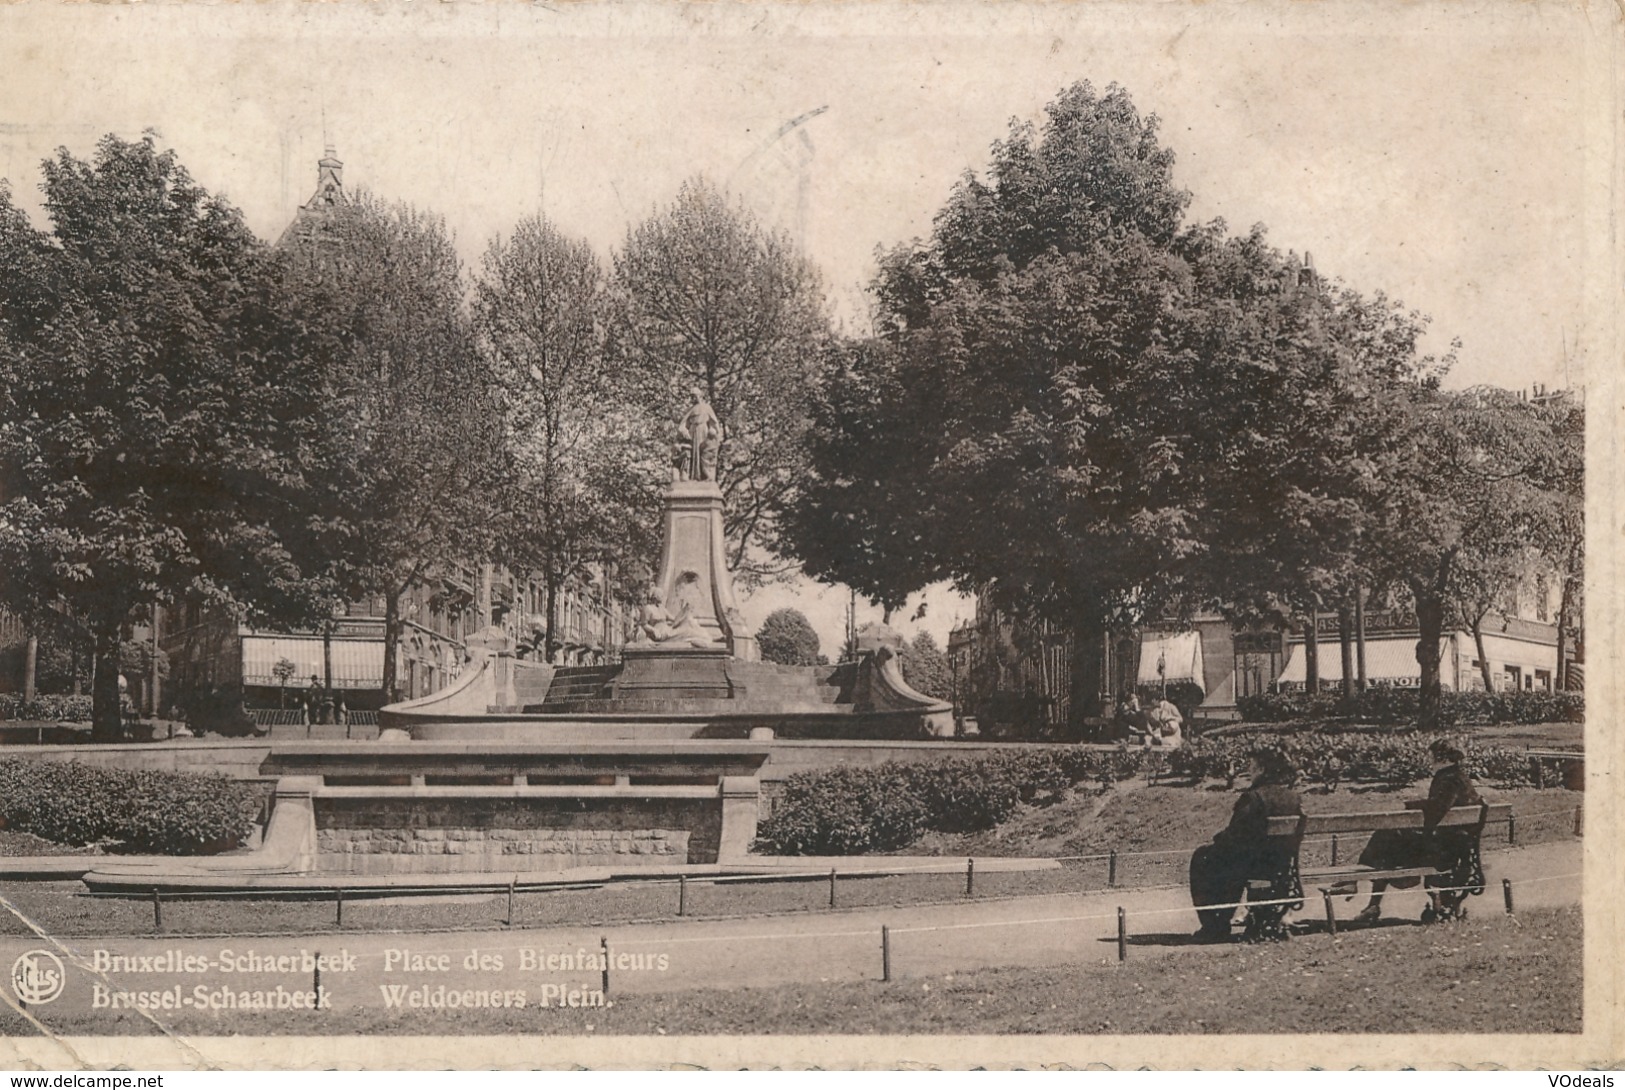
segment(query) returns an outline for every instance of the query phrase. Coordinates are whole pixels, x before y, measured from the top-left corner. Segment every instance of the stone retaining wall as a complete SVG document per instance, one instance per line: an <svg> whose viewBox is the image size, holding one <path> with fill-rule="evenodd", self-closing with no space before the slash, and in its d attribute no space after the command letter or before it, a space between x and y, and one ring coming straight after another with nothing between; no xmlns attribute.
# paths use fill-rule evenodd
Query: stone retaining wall
<svg viewBox="0 0 1625 1090"><path fill-rule="evenodd" d="M531 871L584 867L625 867L716 862L722 817L717 802L702 800L576 800L570 799L364 800L316 798L318 869L362 874Z"/></svg>

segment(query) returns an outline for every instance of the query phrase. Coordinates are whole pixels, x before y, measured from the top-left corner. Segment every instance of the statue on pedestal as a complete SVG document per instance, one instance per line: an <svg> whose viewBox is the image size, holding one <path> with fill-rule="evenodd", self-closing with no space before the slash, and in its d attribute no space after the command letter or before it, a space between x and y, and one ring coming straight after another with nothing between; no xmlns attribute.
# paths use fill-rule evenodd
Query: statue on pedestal
<svg viewBox="0 0 1625 1090"><path fill-rule="evenodd" d="M637 637L633 640L633 646L652 646L698 648L710 648L716 645L715 639L695 618L690 604L685 600L680 600L675 615L664 605L659 584L651 582L647 589L645 600L639 612Z"/></svg>
<svg viewBox="0 0 1625 1090"><path fill-rule="evenodd" d="M722 429L715 411L698 388L693 388L695 404L677 425L679 439L674 448L674 480L714 481L716 476L718 451L722 437Z"/></svg>

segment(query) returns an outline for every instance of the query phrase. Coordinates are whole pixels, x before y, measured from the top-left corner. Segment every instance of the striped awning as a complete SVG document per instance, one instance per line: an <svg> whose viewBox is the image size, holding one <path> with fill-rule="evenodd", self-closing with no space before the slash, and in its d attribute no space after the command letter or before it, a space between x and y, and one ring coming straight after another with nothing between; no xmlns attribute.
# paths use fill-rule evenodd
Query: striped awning
<svg viewBox="0 0 1625 1090"><path fill-rule="evenodd" d="M1164 682L1172 683L1187 682L1195 685L1205 693L1204 663L1199 633L1193 630L1169 635L1145 634L1141 640L1137 686L1154 686Z"/></svg>
<svg viewBox="0 0 1625 1090"><path fill-rule="evenodd" d="M323 642L320 638L277 636L244 636L242 640L243 682L249 685L277 686L281 683L274 671L276 664L284 659L293 664L294 671L287 684L292 687L307 686L312 675L326 682ZM333 639L331 643L333 684L338 689L378 689L382 687L384 649L382 640Z"/></svg>
<svg viewBox="0 0 1625 1090"><path fill-rule="evenodd" d="M1416 659L1416 640L1412 638L1368 639L1366 643L1366 675L1368 682L1380 685L1405 688L1416 687L1420 682L1420 669ZM1335 641L1321 641L1318 646L1318 674L1322 683L1341 682L1343 677L1340 644ZM1286 686L1303 686L1306 681L1306 664L1302 643L1291 646L1288 661L1276 682ZM1449 651L1452 637L1442 637L1441 642L1442 655L1440 664L1442 683L1449 688L1455 688L1455 662Z"/></svg>

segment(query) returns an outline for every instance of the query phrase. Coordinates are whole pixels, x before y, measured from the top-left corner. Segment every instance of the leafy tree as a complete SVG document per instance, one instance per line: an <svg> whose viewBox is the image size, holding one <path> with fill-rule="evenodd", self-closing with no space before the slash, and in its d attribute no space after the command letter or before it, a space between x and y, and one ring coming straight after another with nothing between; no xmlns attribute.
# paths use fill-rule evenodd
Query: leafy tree
<svg viewBox="0 0 1625 1090"><path fill-rule="evenodd" d="M1181 566L1202 547L1194 515L1201 501L1204 465L1190 433L1220 390L1206 386L1191 311L1197 302L1195 277L1179 249L1188 196L1171 182L1172 154L1158 143L1156 119L1142 117L1119 87L1099 96L1088 84L1076 84L1049 106L1042 132L1018 123L995 147L986 180L967 173L937 218L932 237L886 254L874 289L890 354L869 355L874 400L826 395L813 445L822 452L877 435L917 482L864 483L851 465L819 465L807 486L809 517L821 507L860 528L846 550L796 541L825 573L894 601L943 573L1001 604L1072 628L1076 654L1074 709L1093 705L1094 663L1108 624L1130 623L1179 599ZM857 542L885 542L885 564L870 562Z"/></svg>
<svg viewBox="0 0 1625 1090"><path fill-rule="evenodd" d="M645 408L644 426L663 441L698 389L714 407L724 432L718 455L717 481L724 494L730 567L757 579L783 569L762 561L756 547L773 543L775 522L797 485L806 464L804 445L808 392L829 323L816 273L784 234L763 230L744 209L701 178L684 184L672 204L630 230L614 261L610 345L634 402Z"/></svg>
<svg viewBox="0 0 1625 1090"><path fill-rule="evenodd" d="M938 646L931 633L921 630L908 645L901 657L901 664L904 676L911 687L927 696L946 701L953 698L953 683L952 670L946 653Z"/></svg>
<svg viewBox="0 0 1625 1090"><path fill-rule="evenodd" d="M508 239L495 239L486 254L476 286L475 315L480 342L505 395L505 417L514 465L504 490L505 528L497 550L513 567L541 572L545 584L549 661L558 651L559 590L567 580L602 572L631 573L656 547L652 537L659 518L647 451L638 451L604 353L605 273L588 243L568 238L544 218L522 220Z"/></svg>
<svg viewBox="0 0 1625 1090"><path fill-rule="evenodd" d="M1549 419L1508 392L1484 387L1452 393L1418 389L1410 401L1402 432L1382 475L1386 484L1375 509L1372 558L1379 576L1407 596L1415 609L1419 630L1416 654L1420 669L1419 726L1438 726L1441 700L1441 639L1452 627L1471 627L1472 619L1461 614L1462 603L1474 601L1472 587L1523 554L1531 542L1548 537L1563 508L1562 468Z"/></svg>
<svg viewBox="0 0 1625 1090"><path fill-rule="evenodd" d="M27 617L53 610L81 620L94 648L93 733L98 740L116 739L121 731L117 682L123 630L136 614L179 593L242 610L254 618L302 616L309 603L283 528L295 523L308 486L300 454L312 436L301 331L283 317L276 270L236 210L195 183L171 151L160 151L151 135L132 142L106 136L88 163L63 150L44 164L43 190L51 231L36 230L0 188L0 571L0 597Z"/></svg>
<svg viewBox="0 0 1625 1090"><path fill-rule="evenodd" d="M930 517L930 461L938 447L919 440L920 420L919 392L904 386L915 378L894 341L878 338L833 345L826 352L823 373L814 388L807 442L809 461L804 480L779 523L775 550L799 558L806 575L848 585L890 613L902 607L911 592L948 574L948 568L933 552L926 528Z"/></svg>
<svg viewBox="0 0 1625 1090"><path fill-rule="evenodd" d="M1567 671L1573 630L1581 624L1584 612L1585 537L1585 415L1583 401L1574 393L1564 393L1536 409L1548 421L1553 437L1554 462L1550 486L1553 504L1536 545L1557 576L1559 592L1557 660L1558 676L1554 679L1557 688L1574 688Z"/></svg>
<svg viewBox="0 0 1625 1090"><path fill-rule="evenodd" d="M335 598L381 597L385 604L384 688L386 701L396 700L402 596L415 584L445 579L454 567L491 555L500 488L507 470L494 383L478 351L464 301L460 262L442 220L403 204L390 204L364 192L331 210L320 229L296 233L283 245L283 259L298 290L296 308L316 334L322 371L316 384L325 428L309 457L323 467L321 497L307 521L306 547L323 561Z"/></svg>
<svg viewBox="0 0 1625 1090"><path fill-rule="evenodd" d="M279 708L286 708L286 687L289 680L293 677L297 670L297 664L283 656L273 665L271 673L277 679L279 691Z"/></svg>
<svg viewBox="0 0 1625 1090"><path fill-rule="evenodd" d="M771 613L765 619L756 636L763 661L787 665L817 665L820 661L819 649L820 641L816 631L802 612L793 608L782 608Z"/></svg>
<svg viewBox="0 0 1625 1090"><path fill-rule="evenodd" d="M1415 351L1425 321L1380 295L1368 297L1321 280L1308 262L1270 247L1261 228L1233 237L1222 222L1187 224L1188 195L1172 183L1173 156L1123 90L1079 83L1050 104L1042 127L1014 124L983 175L966 174L938 216L931 237L886 254L875 287L881 344L858 346L825 370L812 431L813 470L786 524L787 547L821 577L847 581L884 601L898 601L929 580L947 576L1014 616L1071 629L1074 716L1096 706L1099 653L1107 630L1218 605L1239 617L1285 617L1346 603L1381 553L1374 513L1413 395L1431 395L1445 365Z"/></svg>
<svg viewBox="0 0 1625 1090"><path fill-rule="evenodd" d="M1201 501L1202 546L1189 571L1203 604L1219 607L1239 621L1283 624L1301 616L1307 651L1315 648L1313 614L1337 609L1345 654L1352 659L1354 597L1373 580L1367 542L1374 504L1385 484L1379 470L1405 415L1402 405L1415 387L1431 389L1453 360L1424 356L1416 348L1427 321L1379 294L1371 297L1322 281L1309 263L1271 249L1259 227L1242 238L1226 238L1212 227L1188 236L1185 249L1201 287L1202 306L1191 315L1200 330L1205 381L1224 394L1215 398L1196 431L1206 486Z"/></svg>

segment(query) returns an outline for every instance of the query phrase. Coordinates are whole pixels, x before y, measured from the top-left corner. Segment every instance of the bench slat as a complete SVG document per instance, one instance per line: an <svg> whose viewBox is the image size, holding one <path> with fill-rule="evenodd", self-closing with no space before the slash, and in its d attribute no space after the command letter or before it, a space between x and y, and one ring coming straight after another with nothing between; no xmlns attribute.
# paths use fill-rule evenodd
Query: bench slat
<svg viewBox="0 0 1625 1090"><path fill-rule="evenodd" d="M1342 814L1310 815L1304 823L1304 831L1307 836L1352 832L1371 832L1384 829L1422 828L1423 816L1419 810L1403 810ZM1477 826L1482 811L1477 805L1452 808L1440 821L1440 827ZM1290 815L1268 818L1267 833L1272 836L1291 836L1299 830L1299 818ZM1489 806L1488 822L1505 821L1512 811L1511 804L1502 803Z"/></svg>
<svg viewBox="0 0 1625 1090"><path fill-rule="evenodd" d="M1425 877L1441 873L1440 869L1429 867L1379 869L1375 868L1352 866L1340 867L1312 868L1303 870L1300 875L1306 882L1321 883L1330 883L1343 880L1363 880L1377 878L1389 879L1407 877Z"/></svg>

